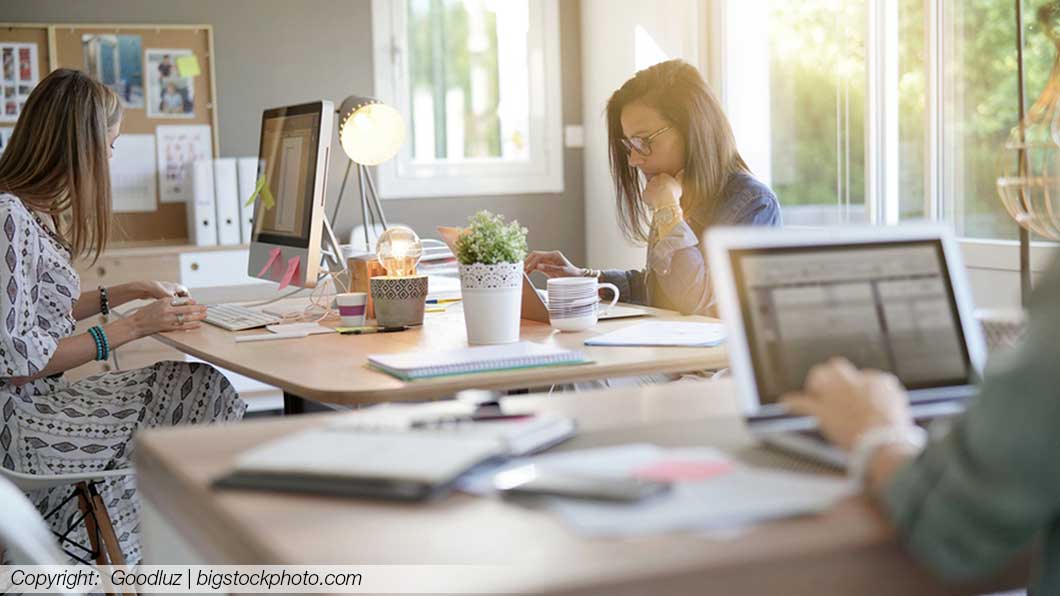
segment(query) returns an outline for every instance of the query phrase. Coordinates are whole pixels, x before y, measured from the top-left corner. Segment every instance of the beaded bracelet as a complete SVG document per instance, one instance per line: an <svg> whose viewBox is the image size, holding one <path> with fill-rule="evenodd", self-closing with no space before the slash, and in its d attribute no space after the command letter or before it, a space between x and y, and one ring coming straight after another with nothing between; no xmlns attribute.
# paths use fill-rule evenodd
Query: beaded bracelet
<svg viewBox="0 0 1060 596"><path fill-rule="evenodd" d="M100 361L106 360L109 356L110 350L109 343L105 333L101 326L93 326L88 330L95 342L97 350L96 359Z"/></svg>
<svg viewBox="0 0 1060 596"><path fill-rule="evenodd" d="M109 300L107 288L103 286L99 286L100 307L100 311L103 316L106 316L110 314Z"/></svg>

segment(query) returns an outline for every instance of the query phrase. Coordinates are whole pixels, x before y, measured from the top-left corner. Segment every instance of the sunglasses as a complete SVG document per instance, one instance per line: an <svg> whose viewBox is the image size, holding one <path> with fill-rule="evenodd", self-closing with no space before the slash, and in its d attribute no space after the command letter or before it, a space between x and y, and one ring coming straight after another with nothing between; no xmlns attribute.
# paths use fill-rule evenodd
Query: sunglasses
<svg viewBox="0 0 1060 596"><path fill-rule="evenodd" d="M654 139L667 131L671 130L672 126L666 126L644 137L637 136L621 139L621 142L628 152L635 151L641 155L646 157L651 155L651 144Z"/></svg>

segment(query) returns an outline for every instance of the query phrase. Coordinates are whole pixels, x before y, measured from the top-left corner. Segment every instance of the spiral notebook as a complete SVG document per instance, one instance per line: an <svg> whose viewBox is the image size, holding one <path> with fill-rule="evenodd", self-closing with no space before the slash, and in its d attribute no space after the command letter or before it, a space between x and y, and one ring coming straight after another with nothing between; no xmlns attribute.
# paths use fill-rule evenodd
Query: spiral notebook
<svg viewBox="0 0 1060 596"><path fill-rule="evenodd" d="M552 366L576 365L589 362L582 352L569 350L530 342L518 342L513 344L480 346L440 351L410 352L368 356L370 366L403 380L412 380L455 375Z"/></svg>

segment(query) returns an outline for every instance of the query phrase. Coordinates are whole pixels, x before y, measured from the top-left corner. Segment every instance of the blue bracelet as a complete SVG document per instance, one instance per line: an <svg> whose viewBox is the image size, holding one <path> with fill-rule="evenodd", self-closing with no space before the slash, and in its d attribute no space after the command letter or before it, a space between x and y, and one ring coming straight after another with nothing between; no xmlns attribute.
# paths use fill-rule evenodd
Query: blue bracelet
<svg viewBox="0 0 1060 596"><path fill-rule="evenodd" d="M101 353L102 349L101 343L97 335L94 327L88 329L88 334L92 337L94 344L96 348L96 354L95 359L100 360Z"/></svg>
<svg viewBox="0 0 1060 596"><path fill-rule="evenodd" d="M94 326L89 328L89 332L92 336L96 344L97 350L96 360L102 361L108 359L110 349L106 335L100 326Z"/></svg>

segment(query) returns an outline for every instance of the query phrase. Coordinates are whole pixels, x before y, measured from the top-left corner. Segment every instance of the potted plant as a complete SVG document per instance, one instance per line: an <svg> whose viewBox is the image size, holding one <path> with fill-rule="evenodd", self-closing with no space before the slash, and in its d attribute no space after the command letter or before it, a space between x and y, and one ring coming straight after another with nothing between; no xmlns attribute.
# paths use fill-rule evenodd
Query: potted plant
<svg viewBox="0 0 1060 596"><path fill-rule="evenodd" d="M487 211L480 211L469 219L469 225L456 240L456 257L459 263L465 321L469 344L498 344L518 342L520 332L521 296L523 277L523 261L527 253L526 228L521 227L517 221L506 223L503 217Z"/></svg>

